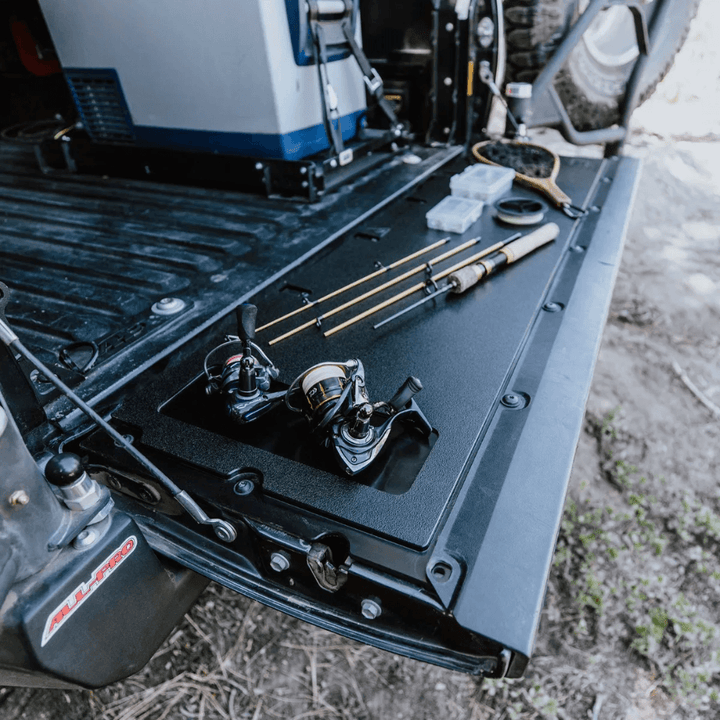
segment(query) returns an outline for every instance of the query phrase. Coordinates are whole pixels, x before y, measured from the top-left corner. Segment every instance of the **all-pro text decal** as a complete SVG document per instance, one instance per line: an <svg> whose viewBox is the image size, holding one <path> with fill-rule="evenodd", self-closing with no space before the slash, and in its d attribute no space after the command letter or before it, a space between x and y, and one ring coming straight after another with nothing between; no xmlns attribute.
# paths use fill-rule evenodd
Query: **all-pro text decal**
<svg viewBox="0 0 720 720"><path fill-rule="evenodd" d="M41 647L45 645L68 619L108 578L129 556L137 546L136 536L130 536L93 571L88 581L81 584L47 617L41 643Z"/></svg>

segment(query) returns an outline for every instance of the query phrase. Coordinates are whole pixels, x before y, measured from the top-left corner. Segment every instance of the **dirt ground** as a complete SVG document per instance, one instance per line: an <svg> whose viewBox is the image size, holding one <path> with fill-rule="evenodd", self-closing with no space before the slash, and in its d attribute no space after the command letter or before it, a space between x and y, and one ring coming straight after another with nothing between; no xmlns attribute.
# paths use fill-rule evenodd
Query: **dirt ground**
<svg viewBox="0 0 720 720"><path fill-rule="evenodd" d="M100 692L0 689L0 717L6 720L181 720L187 718L238 720L341 718L349 720L413 719L514 720L537 718L608 720L702 719L720 717L720 490L718 486L720 413L720 66L715 38L720 34L720 10L714 0L704 0L687 42L673 69L651 100L637 113L628 153L644 159L644 170L593 385L534 659L523 680L486 682L365 647L294 620L213 585L140 674ZM563 143L545 135L558 148Z"/></svg>

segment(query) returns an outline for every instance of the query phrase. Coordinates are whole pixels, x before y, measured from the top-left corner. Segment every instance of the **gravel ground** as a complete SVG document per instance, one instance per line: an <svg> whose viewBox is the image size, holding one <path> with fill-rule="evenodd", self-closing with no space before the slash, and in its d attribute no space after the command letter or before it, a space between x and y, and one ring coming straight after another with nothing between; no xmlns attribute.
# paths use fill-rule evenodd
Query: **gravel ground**
<svg viewBox="0 0 720 720"><path fill-rule="evenodd" d="M643 175L588 407L586 426L578 448L568 504L533 663L523 680L485 682L371 649L308 626L213 585L142 673L96 693L0 689L0 714L4 720L140 720L305 718L518 720L536 718L608 720L702 719L720 716L720 494L718 487L720 416L720 92L717 37L720 33L720 8L714 0L704 0L687 42L672 71L652 98L637 112L627 153L644 158ZM558 139L544 133L542 141L567 149Z"/></svg>

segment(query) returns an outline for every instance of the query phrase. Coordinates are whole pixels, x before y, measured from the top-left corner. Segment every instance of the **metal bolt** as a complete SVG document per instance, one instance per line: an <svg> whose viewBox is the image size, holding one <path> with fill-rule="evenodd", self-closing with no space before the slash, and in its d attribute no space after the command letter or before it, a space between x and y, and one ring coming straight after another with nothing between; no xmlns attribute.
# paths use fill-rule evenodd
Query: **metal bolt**
<svg viewBox="0 0 720 720"><path fill-rule="evenodd" d="M451 86L453 82L451 77L445 77L443 83L447 86Z"/></svg>
<svg viewBox="0 0 720 720"><path fill-rule="evenodd" d="M336 168L338 165L337 160L333 159L330 162L330 167L332 168Z"/></svg>
<svg viewBox="0 0 720 720"><path fill-rule="evenodd" d="M73 543L76 549L80 549L89 547L94 544L98 537L96 531L91 529L85 529L78 534Z"/></svg>
<svg viewBox="0 0 720 720"><path fill-rule="evenodd" d="M249 479L244 479L237 482L234 487L234 492L239 495L248 495L252 493L256 485Z"/></svg>
<svg viewBox="0 0 720 720"><path fill-rule="evenodd" d="M30 499L27 493L23 490L17 490L12 493L9 498L9 504L12 506L23 506L28 504Z"/></svg>
<svg viewBox="0 0 720 720"><path fill-rule="evenodd" d="M563 308L562 304L552 301L550 301L543 306L543 310L553 313L561 311Z"/></svg>
<svg viewBox="0 0 720 720"><path fill-rule="evenodd" d="M178 313L186 307L186 302L179 298L166 297L161 299L152 305L151 309L154 314L161 315L170 315Z"/></svg>
<svg viewBox="0 0 720 720"><path fill-rule="evenodd" d="M300 174L303 175L307 174L307 170L308 171L306 166L301 166L300 170Z"/></svg>
<svg viewBox="0 0 720 720"><path fill-rule="evenodd" d="M446 31L451 32L454 30L454 26L453 23L448 22L445 27Z"/></svg>
<svg viewBox="0 0 720 720"><path fill-rule="evenodd" d="M223 524L216 524L214 527L214 531L217 537L224 542L232 542L237 538L237 534L234 528L222 520Z"/></svg>
<svg viewBox="0 0 720 720"><path fill-rule="evenodd" d="M284 551L273 552L270 559L270 567L276 572L283 572L290 567L290 558Z"/></svg>
<svg viewBox="0 0 720 720"><path fill-rule="evenodd" d="M445 127L443 130L443 132L445 135L449 135L450 133L450 129L449 127Z"/></svg>
<svg viewBox="0 0 720 720"><path fill-rule="evenodd" d="M366 619L373 620L378 618L382 613L382 608L379 601L368 598L364 598L361 603L361 613Z"/></svg>
<svg viewBox="0 0 720 720"><path fill-rule="evenodd" d="M522 398L518 394L512 393L507 393L501 400L502 404L509 408L517 408L521 406L522 402Z"/></svg>
<svg viewBox="0 0 720 720"><path fill-rule="evenodd" d="M255 169L259 171L260 170L262 170L264 166L263 165L261 162L257 162L255 165Z"/></svg>

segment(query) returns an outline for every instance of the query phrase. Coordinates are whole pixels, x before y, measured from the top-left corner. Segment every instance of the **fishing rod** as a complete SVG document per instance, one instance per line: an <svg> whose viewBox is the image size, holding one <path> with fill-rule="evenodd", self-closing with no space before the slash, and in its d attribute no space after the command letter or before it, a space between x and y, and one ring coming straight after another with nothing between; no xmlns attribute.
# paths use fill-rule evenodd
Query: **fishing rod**
<svg viewBox="0 0 720 720"><path fill-rule="evenodd" d="M377 277L425 254L449 242L449 238L445 238L404 257L365 276L329 293L322 297L314 301L309 301L300 307L257 328L256 332L262 331L270 327L331 299L343 293L369 281Z"/></svg>
<svg viewBox="0 0 720 720"><path fill-rule="evenodd" d="M486 249L467 258L436 275L432 276L426 281L418 283L344 322L325 332L323 336L328 337L345 328L383 309L416 292L425 288L430 284L432 284L464 266L475 262L489 254L498 250L508 243L520 237L520 233L517 233L506 240L501 241Z"/></svg>
<svg viewBox="0 0 720 720"><path fill-rule="evenodd" d="M462 292L478 282L484 277L503 265L514 262L535 249L557 237L559 229L556 224L550 223L525 236L517 233L498 243L431 277L428 282L434 286L439 280L457 273L463 286ZM328 337L374 314L427 287L428 283L418 283L338 325L325 332L323 336ZM457 272L469 267L469 270L461 274Z"/></svg>
<svg viewBox="0 0 720 720"><path fill-rule="evenodd" d="M310 327L318 325L321 321L353 306L405 280L413 275L424 271L428 268L473 246L479 242L480 238L478 237L467 241L456 247L431 259L426 263L416 266L404 273L331 310L275 338L268 343L271 346L284 340Z"/></svg>
<svg viewBox="0 0 720 720"><path fill-rule="evenodd" d="M374 325L372 329L376 329L396 319L427 302L445 293L461 294L478 283L496 270L521 258L541 246L552 241L558 236L559 228L555 223L548 223L534 232L511 243L478 263L466 266L448 276L448 280L445 286L436 290L427 296Z"/></svg>

